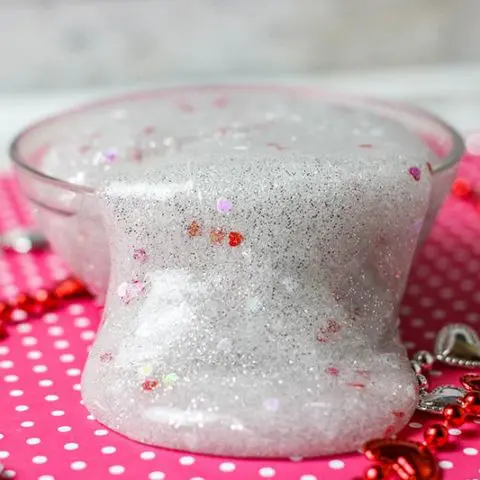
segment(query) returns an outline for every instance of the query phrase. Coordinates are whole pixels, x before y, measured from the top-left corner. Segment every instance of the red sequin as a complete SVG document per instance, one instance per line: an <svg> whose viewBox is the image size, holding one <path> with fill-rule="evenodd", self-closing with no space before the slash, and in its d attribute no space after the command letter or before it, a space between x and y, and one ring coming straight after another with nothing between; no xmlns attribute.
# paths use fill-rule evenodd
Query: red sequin
<svg viewBox="0 0 480 480"><path fill-rule="evenodd" d="M217 108L221 109L225 108L228 104L228 99L225 97L219 97L213 101L213 105Z"/></svg>
<svg viewBox="0 0 480 480"><path fill-rule="evenodd" d="M148 379L144 381L142 385L143 390L147 391L151 391L158 387L159 386L159 382L157 380L153 379Z"/></svg>
<svg viewBox="0 0 480 480"><path fill-rule="evenodd" d="M393 411L392 414L397 418L401 419L405 417L405 412L401 411Z"/></svg>
<svg viewBox="0 0 480 480"><path fill-rule="evenodd" d="M366 385L362 383L350 382L345 385L352 387L359 389L362 389L366 387Z"/></svg>
<svg viewBox="0 0 480 480"><path fill-rule="evenodd" d="M100 354L100 361L104 363L106 363L110 362L113 358L113 357L112 353L108 352L107 352Z"/></svg>
<svg viewBox="0 0 480 480"><path fill-rule="evenodd" d="M374 146L371 144L359 144L358 147L363 148L371 148Z"/></svg>
<svg viewBox="0 0 480 480"><path fill-rule="evenodd" d="M334 367L327 367L325 370L325 372L329 375L334 376L338 376L340 372L338 368Z"/></svg>
<svg viewBox="0 0 480 480"><path fill-rule="evenodd" d="M284 150L288 148L280 144L275 142L270 142L266 144L269 147L274 148L279 151L283 151Z"/></svg>
<svg viewBox="0 0 480 480"><path fill-rule="evenodd" d="M408 170L408 172L412 178L416 181L419 181L421 178L421 170L417 167L410 167Z"/></svg>
<svg viewBox="0 0 480 480"><path fill-rule="evenodd" d="M225 238L225 232L221 229L215 229L210 232L210 240L212 244L218 245L222 244Z"/></svg>
<svg viewBox="0 0 480 480"><path fill-rule="evenodd" d="M193 221L187 228L187 234L191 237L196 237L201 235L201 228L200 224L196 221Z"/></svg>
<svg viewBox="0 0 480 480"><path fill-rule="evenodd" d="M233 231L229 233L228 238L228 242L231 247L235 247L240 245L244 240L244 236L241 233Z"/></svg>
<svg viewBox="0 0 480 480"><path fill-rule="evenodd" d="M462 178L457 178L452 184L451 191L454 196L461 198L466 198L471 196L473 191L472 186L469 180Z"/></svg>

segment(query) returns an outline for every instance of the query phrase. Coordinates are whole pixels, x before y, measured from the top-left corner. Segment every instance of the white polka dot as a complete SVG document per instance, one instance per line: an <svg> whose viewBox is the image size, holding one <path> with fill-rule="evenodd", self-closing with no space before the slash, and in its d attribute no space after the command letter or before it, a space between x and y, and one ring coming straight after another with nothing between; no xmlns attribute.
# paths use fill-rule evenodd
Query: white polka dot
<svg viewBox="0 0 480 480"><path fill-rule="evenodd" d="M70 466L72 470L76 470L76 471L85 469L87 465L86 462L82 461L76 461L72 463L71 464Z"/></svg>
<svg viewBox="0 0 480 480"><path fill-rule="evenodd" d="M41 475L42 476L38 477L38 480L55 480L55 477L54 477L50 475Z"/></svg>
<svg viewBox="0 0 480 480"><path fill-rule="evenodd" d="M58 315L54 313L48 313L43 316L43 321L48 324L50 324L54 323L58 321Z"/></svg>
<svg viewBox="0 0 480 480"><path fill-rule="evenodd" d="M62 327L58 326L51 326L53 327L49 327L48 330L49 335L54 336L59 336L63 335L64 331L64 330Z"/></svg>
<svg viewBox="0 0 480 480"><path fill-rule="evenodd" d="M3 477L1 478L8 479L12 479L16 477L16 473L14 470L8 469L10 470L5 470L2 474Z"/></svg>
<svg viewBox="0 0 480 480"><path fill-rule="evenodd" d="M27 353L27 357L30 359L37 360L41 358L42 356L42 352L33 350Z"/></svg>
<svg viewBox="0 0 480 480"><path fill-rule="evenodd" d="M151 480L164 480L166 477L164 473L163 472L155 471L150 473L148 479Z"/></svg>
<svg viewBox="0 0 480 480"><path fill-rule="evenodd" d="M109 470L110 474L115 475L119 475L124 473L126 468L120 465L114 465L109 468Z"/></svg>
<svg viewBox="0 0 480 480"><path fill-rule="evenodd" d="M202 477L192 477L188 480L206 480Z"/></svg>
<svg viewBox="0 0 480 480"><path fill-rule="evenodd" d="M56 395L48 395L44 397L46 401L51 402L56 401L60 398Z"/></svg>
<svg viewBox="0 0 480 480"><path fill-rule="evenodd" d="M472 447L467 447L469 448L464 448L463 452L465 455L474 456L478 454L478 450L477 449Z"/></svg>
<svg viewBox="0 0 480 480"><path fill-rule="evenodd" d="M29 407L26 405L19 405L15 407L15 410L19 412L21 412L29 410Z"/></svg>
<svg viewBox="0 0 480 480"><path fill-rule="evenodd" d="M77 443L71 442L72 443L67 443L64 445L64 449L70 451L71 451L75 450L79 448L79 445Z"/></svg>
<svg viewBox="0 0 480 480"><path fill-rule="evenodd" d="M180 456L179 463L182 465L186 466L193 465L195 462L195 458L191 456L182 456L181 458Z"/></svg>
<svg viewBox="0 0 480 480"><path fill-rule="evenodd" d="M86 418L89 420L95 420L95 417L93 415L89 414Z"/></svg>
<svg viewBox="0 0 480 480"><path fill-rule="evenodd" d="M4 437L4 435L0 433L0 439L3 439Z"/></svg>
<svg viewBox="0 0 480 480"><path fill-rule="evenodd" d="M33 426L34 426L35 423L32 421L25 421L20 424L22 428L23 427L25 428L29 428Z"/></svg>
<svg viewBox="0 0 480 480"><path fill-rule="evenodd" d="M435 319L443 319L446 317L446 313L444 310L440 309L435 309L432 313L432 317Z"/></svg>
<svg viewBox="0 0 480 480"><path fill-rule="evenodd" d="M22 341L21 341L24 346L32 346L37 344L38 342L36 338L31 336L29 336L22 338Z"/></svg>
<svg viewBox="0 0 480 480"><path fill-rule="evenodd" d="M461 435L462 431L460 429L452 428L450 429L449 430L449 434L455 436Z"/></svg>
<svg viewBox="0 0 480 480"><path fill-rule="evenodd" d="M53 381L49 379L43 379L38 382L39 386L44 387L49 387L53 385Z"/></svg>
<svg viewBox="0 0 480 480"><path fill-rule="evenodd" d="M5 360L0 362L0 368L9 369L7 368L12 368L14 364L11 360Z"/></svg>
<svg viewBox="0 0 480 480"><path fill-rule="evenodd" d="M413 422L409 423L409 425L411 428L417 429L422 428L422 424L417 422Z"/></svg>
<svg viewBox="0 0 480 480"><path fill-rule="evenodd" d="M14 397L18 397L23 395L25 393L21 390L13 390L9 392L9 395Z"/></svg>
<svg viewBox="0 0 480 480"><path fill-rule="evenodd" d="M19 377L15 375L6 375L4 378L5 383L6 382L11 383L18 381Z"/></svg>
<svg viewBox="0 0 480 480"><path fill-rule="evenodd" d="M79 376L81 374L81 370L77 368L70 368L72 369L68 369L66 372L68 376Z"/></svg>
<svg viewBox="0 0 480 480"><path fill-rule="evenodd" d="M428 339L432 339L436 338L436 332L432 331L426 331L428 332L424 332L424 338Z"/></svg>
<svg viewBox="0 0 480 480"><path fill-rule="evenodd" d="M68 432L71 431L71 427L69 426L61 426L57 428L58 431L64 433L64 432Z"/></svg>
<svg viewBox="0 0 480 480"><path fill-rule="evenodd" d="M6 346L0 346L0 355L7 355L9 352L9 348Z"/></svg>
<svg viewBox="0 0 480 480"><path fill-rule="evenodd" d="M36 464L43 464L47 462L47 457L43 456L36 456L32 458L32 462Z"/></svg>
<svg viewBox="0 0 480 480"><path fill-rule="evenodd" d="M150 460L155 458L155 453L151 451L145 451L140 454L140 457L144 460Z"/></svg>
<svg viewBox="0 0 480 480"><path fill-rule="evenodd" d="M329 467L336 470L343 469L345 466L344 462L340 460L333 460L329 461Z"/></svg>
<svg viewBox="0 0 480 480"><path fill-rule="evenodd" d="M104 429L97 429L99 430L95 430L94 433L97 436L104 436L108 434L108 431Z"/></svg>
<svg viewBox="0 0 480 480"><path fill-rule="evenodd" d="M84 308L82 305L78 304L73 304L69 306L68 310L70 314L75 315L79 315L83 313L84 312Z"/></svg>
<svg viewBox="0 0 480 480"><path fill-rule="evenodd" d="M443 375L443 372L438 370L431 370L429 373L429 375L436 377L439 377Z"/></svg>
<svg viewBox="0 0 480 480"><path fill-rule="evenodd" d="M234 463L230 462L224 462L219 465L219 470L223 472L231 472L235 471L236 467L236 466Z"/></svg>
<svg viewBox="0 0 480 480"><path fill-rule="evenodd" d="M37 445L41 443L41 440L38 438L34 437L26 439L26 443L29 445Z"/></svg>
<svg viewBox="0 0 480 480"><path fill-rule="evenodd" d="M453 468L453 464L451 461L443 460L441 461L438 462L438 463L441 468L446 470L451 469Z"/></svg>
<svg viewBox="0 0 480 480"><path fill-rule="evenodd" d="M92 340L95 336L95 332L88 330L87 331L83 331L80 335L83 340Z"/></svg>
<svg viewBox="0 0 480 480"><path fill-rule="evenodd" d="M309 474L305 474L300 477L300 480L317 480L317 477L314 475Z"/></svg>
<svg viewBox="0 0 480 480"><path fill-rule="evenodd" d="M19 309L15 309L11 314L11 319L15 322L21 322L27 319L28 315L27 314L24 310Z"/></svg>
<svg viewBox="0 0 480 480"><path fill-rule="evenodd" d="M404 345L407 349L411 349L415 348L415 343L411 342L407 342L409 341L405 342L404 341Z"/></svg>
<svg viewBox="0 0 480 480"><path fill-rule="evenodd" d="M71 354L63 354L61 355L60 356L60 361L65 363L69 363L74 361L75 360L75 356Z"/></svg>
<svg viewBox="0 0 480 480"><path fill-rule="evenodd" d="M56 340L54 343L54 347L57 349L65 349L69 347L70 345L68 341L66 340Z"/></svg>
<svg viewBox="0 0 480 480"><path fill-rule="evenodd" d="M80 384L76 383L78 384L74 384L72 388L74 389L72 390L79 391L81 390L81 384Z"/></svg>
<svg viewBox="0 0 480 480"><path fill-rule="evenodd" d="M263 467L259 469L259 474L261 477L268 478L274 477L276 474L275 470L273 468L269 467Z"/></svg>
<svg viewBox="0 0 480 480"><path fill-rule="evenodd" d="M413 320L412 318L411 325L414 327L418 328L423 326L425 322L424 321L422 318L414 318Z"/></svg>
<svg viewBox="0 0 480 480"><path fill-rule="evenodd" d="M53 416L63 416L65 412L61 410L54 410L56 411L52 411L51 414Z"/></svg>
<svg viewBox="0 0 480 480"><path fill-rule="evenodd" d="M74 321L74 325L78 328L85 328L89 326L90 324L90 320L86 317L76 317Z"/></svg>
<svg viewBox="0 0 480 480"><path fill-rule="evenodd" d="M0 451L0 459L5 459L9 457L10 453L7 451Z"/></svg>
<svg viewBox="0 0 480 480"><path fill-rule="evenodd" d="M44 365L35 365L32 370L36 373L43 373L47 371L49 369Z"/></svg>
<svg viewBox="0 0 480 480"><path fill-rule="evenodd" d="M474 312L470 312L466 314L466 319L467 321L475 323L479 321L480 319L480 314Z"/></svg>
<svg viewBox="0 0 480 480"><path fill-rule="evenodd" d="M31 332L33 328L31 324L29 323L22 323L16 326L16 328L17 332L22 333L29 333Z"/></svg>
<svg viewBox="0 0 480 480"><path fill-rule="evenodd" d="M106 446L101 449L102 453L107 454L112 454L116 452L116 448L112 446Z"/></svg>

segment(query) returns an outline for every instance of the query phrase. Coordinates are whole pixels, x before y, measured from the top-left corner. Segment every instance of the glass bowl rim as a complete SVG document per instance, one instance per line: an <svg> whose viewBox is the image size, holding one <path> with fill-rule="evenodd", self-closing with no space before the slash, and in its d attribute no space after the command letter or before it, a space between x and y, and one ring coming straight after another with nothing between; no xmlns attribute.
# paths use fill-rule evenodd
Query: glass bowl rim
<svg viewBox="0 0 480 480"><path fill-rule="evenodd" d="M110 96L81 104L75 107L66 109L37 121L22 129L13 139L9 148L9 156L15 166L31 174L38 179L71 191L81 193L95 193L95 188L90 186L72 183L45 173L29 164L28 160L21 155L21 145L32 134L51 124L85 112L104 107L113 106L118 103L132 103L150 98L156 98L183 92L196 91L206 92L210 91L249 90L275 90L289 92L300 92L316 94L333 100L337 98L345 102L360 102L366 105L374 105L395 108L435 123L451 136L451 147L441 163L437 164L433 169L434 174L447 170L455 166L464 154L465 147L463 138L455 128L435 114L427 110L402 101L378 98L356 94L334 92L326 90L319 86L274 84L224 84L220 85L184 85L129 92Z"/></svg>

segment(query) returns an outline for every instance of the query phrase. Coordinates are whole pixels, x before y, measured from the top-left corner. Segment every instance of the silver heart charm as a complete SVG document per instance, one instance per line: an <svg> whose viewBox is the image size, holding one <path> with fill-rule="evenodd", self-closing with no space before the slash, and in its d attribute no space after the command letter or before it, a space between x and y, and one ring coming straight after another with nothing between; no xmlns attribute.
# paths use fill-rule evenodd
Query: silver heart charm
<svg viewBox="0 0 480 480"><path fill-rule="evenodd" d="M450 365L471 368L480 368L480 339L475 331L470 326L463 324L450 324L441 329L437 336L435 346L435 354L437 360Z"/></svg>
<svg viewBox="0 0 480 480"><path fill-rule="evenodd" d="M418 410L436 414L442 414L444 407L450 404L460 404L459 400L467 393L463 388L455 386L445 385L436 388L430 392L421 392L417 409Z"/></svg>

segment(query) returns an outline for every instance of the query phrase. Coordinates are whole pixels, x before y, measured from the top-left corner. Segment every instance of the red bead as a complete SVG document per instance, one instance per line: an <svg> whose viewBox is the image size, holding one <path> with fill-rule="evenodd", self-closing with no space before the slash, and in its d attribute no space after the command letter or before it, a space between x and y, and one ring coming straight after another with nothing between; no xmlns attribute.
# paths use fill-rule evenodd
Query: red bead
<svg viewBox="0 0 480 480"><path fill-rule="evenodd" d="M383 480L387 478L387 472L385 468L380 465L376 465L369 467L365 472L364 476L364 480Z"/></svg>
<svg viewBox="0 0 480 480"><path fill-rule="evenodd" d="M0 320L0 341L6 339L8 336L8 332L6 326L6 321Z"/></svg>
<svg viewBox="0 0 480 480"><path fill-rule="evenodd" d="M72 277L64 280L59 283L56 287L53 292L57 298L63 300L85 296L89 296L89 293L85 287L78 279Z"/></svg>
<svg viewBox="0 0 480 480"><path fill-rule="evenodd" d="M461 405L452 404L446 406L443 411L443 416L448 427L458 427L464 424L466 418L466 414L464 409Z"/></svg>
<svg viewBox="0 0 480 480"><path fill-rule="evenodd" d="M21 293L16 295L10 303L13 309L22 310L29 314L33 314L34 312L36 303L34 298L32 296L25 293Z"/></svg>
<svg viewBox="0 0 480 480"><path fill-rule="evenodd" d="M480 416L480 392L468 392L462 399L462 404L467 414L473 416Z"/></svg>
<svg viewBox="0 0 480 480"><path fill-rule="evenodd" d="M44 313L49 312L58 308L59 300L56 295L52 292L48 290L44 289L40 289L34 293L34 297L36 304L35 313L39 315Z"/></svg>
<svg viewBox="0 0 480 480"><path fill-rule="evenodd" d="M447 427L441 424L433 424L426 428L424 435L425 441L428 446L432 448L440 448L446 445L448 441L449 436Z"/></svg>
<svg viewBox="0 0 480 480"><path fill-rule="evenodd" d="M472 188L471 184L467 179L461 178L457 178L453 183L451 189L453 195L458 197L461 198L465 198L469 197L472 193Z"/></svg>
<svg viewBox="0 0 480 480"><path fill-rule="evenodd" d="M9 304L2 302L0 302L0 321L3 320L8 321L10 320L13 309Z"/></svg>
<svg viewBox="0 0 480 480"><path fill-rule="evenodd" d="M239 246L243 241L244 239L243 235L241 233L232 231L232 232L229 233L228 237L229 241L229 245L233 247Z"/></svg>

